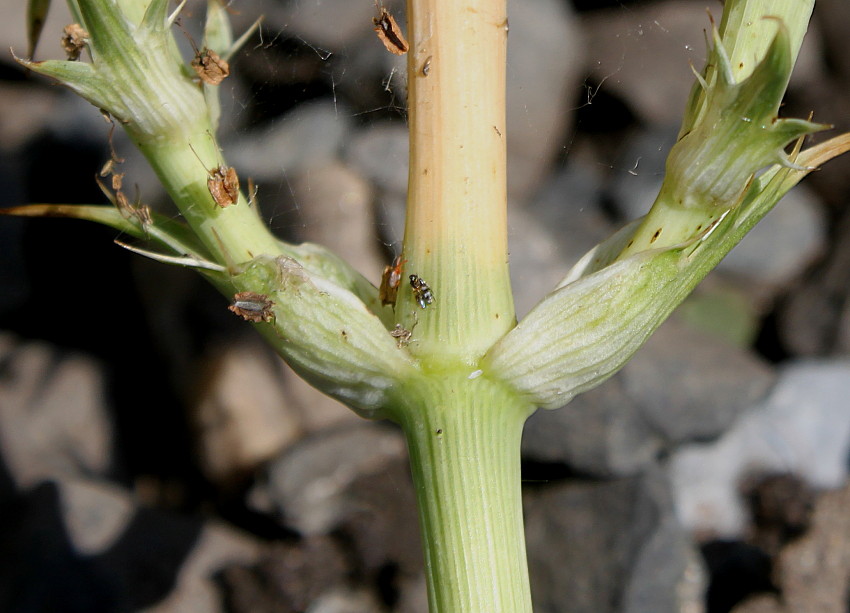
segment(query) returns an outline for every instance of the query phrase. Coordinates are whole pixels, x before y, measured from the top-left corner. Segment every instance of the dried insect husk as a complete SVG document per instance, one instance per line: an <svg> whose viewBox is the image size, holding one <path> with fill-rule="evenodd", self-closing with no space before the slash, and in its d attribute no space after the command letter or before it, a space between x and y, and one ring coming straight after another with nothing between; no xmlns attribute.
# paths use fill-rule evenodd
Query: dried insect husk
<svg viewBox="0 0 850 613"><path fill-rule="evenodd" d="M208 48L204 48L196 55L191 64L201 81L210 85L219 85L230 73L229 63L223 59L214 51Z"/></svg>
<svg viewBox="0 0 850 613"><path fill-rule="evenodd" d="M274 302L269 299L267 295L249 291L235 293L233 299L233 303L227 308L232 312L238 315L247 321L255 323L266 322L270 322L275 318L272 309Z"/></svg>
<svg viewBox="0 0 850 613"><path fill-rule="evenodd" d="M89 35L77 22L64 27L61 42L62 47L66 53L68 61L74 61L78 60L89 39Z"/></svg>
<svg viewBox="0 0 850 613"><path fill-rule="evenodd" d="M233 167L220 166L210 173L210 177L207 182L208 189L216 204L222 208L225 208L238 202L239 194L239 182L237 174Z"/></svg>
<svg viewBox="0 0 850 613"><path fill-rule="evenodd" d="M404 55L409 49L409 45L403 33L392 15L385 9L381 9L380 17L373 19L374 29L378 37L384 45L387 50L396 55Z"/></svg>

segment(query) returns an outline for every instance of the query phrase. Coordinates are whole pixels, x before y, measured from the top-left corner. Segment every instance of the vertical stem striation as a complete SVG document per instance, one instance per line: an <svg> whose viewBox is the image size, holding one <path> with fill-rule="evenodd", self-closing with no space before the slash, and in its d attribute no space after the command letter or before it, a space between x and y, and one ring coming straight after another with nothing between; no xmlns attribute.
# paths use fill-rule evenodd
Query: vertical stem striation
<svg viewBox="0 0 850 613"><path fill-rule="evenodd" d="M426 360L430 357L474 363L490 345L512 327L515 319L507 266L505 115L505 64L507 23L504 0L408 0L408 83L410 146L409 188L404 253L407 262L396 313L407 329L417 325L411 351ZM416 305L414 294L406 284L408 274L416 274L429 284L437 300L424 311Z"/></svg>
<svg viewBox="0 0 850 613"><path fill-rule="evenodd" d="M410 390L405 409L398 416L407 438L418 502L425 554L430 613L531 613L531 604L522 515L520 461L520 443L523 424L532 409L502 387L482 377L471 381L462 375L449 375L425 382L422 389Z"/></svg>

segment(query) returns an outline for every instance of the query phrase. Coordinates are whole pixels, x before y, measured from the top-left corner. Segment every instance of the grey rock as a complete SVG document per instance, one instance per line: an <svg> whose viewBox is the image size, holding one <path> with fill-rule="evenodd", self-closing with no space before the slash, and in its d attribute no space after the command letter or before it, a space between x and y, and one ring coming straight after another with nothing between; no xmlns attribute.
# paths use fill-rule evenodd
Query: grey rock
<svg viewBox="0 0 850 613"><path fill-rule="evenodd" d="M508 218L511 277L517 312L519 319L556 286L570 268L589 250L612 234L614 229L600 209L601 179L591 167L580 163L570 163L546 181L535 198L525 207L509 207Z"/></svg>
<svg viewBox="0 0 850 613"><path fill-rule="evenodd" d="M704 64L705 48L704 30L709 26L704 3L697 1L668 0L637 5L625 10L596 11L587 13L582 19L582 27L586 33L587 41L586 57L594 63L591 67L593 82L620 97L646 122L657 125L675 125L679 123L694 79L689 62L699 69ZM587 96L592 105L592 99L590 91Z"/></svg>
<svg viewBox="0 0 850 613"><path fill-rule="evenodd" d="M408 174L408 133L406 127L399 124L381 123L357 132L352 136L345 150L344 158L350 166L360 171L363 176L373 182L377 188L397 195L406 195Z"/></svg>
<svg viewBox="0 0 850 613"><path fill-rule="evenodd" d="M766 288L767 290L784 286L795 278L824 251L826 236L826 222L817 197L806 185L798 185L793 188L747 235L719 264L718 270L741 277Z"/></svg>
<svg viewBox="0 0 850 613"><path fill-rule="evenodd" d="M793 288L778 313L779 333L783 342L790 351L798 355L811 356L835 353L840 354L850 352L850 288L847 281L847 272L850 267L850 216L845 215L843 220L835 225L833 247L824 262L810 275Z"/></svg>
<svg viewBox="0 0 850 613"><path fill-rule="evenodd" d="M210 480L225 486L252 472L263 462L271 458L296 439L300 433L300 425L297 414L290 410L277 363L278 359L268 348L256 341L216 344L204 359L203 368L205 375L199 383L199 389L191 412L197 435L197 444L201 468Z"/></svg>
<svg viewBox="0 0 850 613"><path fill-rule="evenodd" d="M4 502L5 535L0 541L0 553L4 558L25 561L16 568L11 567L0 576L3 610L40 610L56 608L55 603L73 603L81 610L128 610L161 613L200 611L215 613L221 610L212 576L228 564L249 564L257 557L258 545L253 539L221 525L210 524L139 506L129 492L102 482L72 477L41 483Z"/></svg>
<svg viewBox="0 0 850 613"><path fill-rule="evenodd" d="M316 165L320 165L334 159L348 135L350 124L350 112L339 108L333 101L318 101L300 105L280 119L264 129L251 132L232 142L227 149L229 162L239 170L244 168L243 180L247 185L247 176L252 176L255 180L280 182L286 174L303 171Z"/></svg>
<svg viewBox="0 0 850 613"><path fill-rule="evenodd" d="M328 599L335 601L332 595L349 591L348 578L353 570L347 560L344 549L330 537L307 537L294 543L276 542L265 548L253 563L247 564L237 561L223 569L218 578L227 611L261 613L293 613L310 610Z"/></svg>
<svg viewBox="0 0 850 613"><path fill-rule="evenodd" d="M369 424L334 432L321 433L299 442L268 467L268 492L254 492L255 497L267 496L277 508L286 523L305 535L323 534L338 526L354 512L354 505L348 488L361 477L383 472L391 461L406 457L404 442L400 433L390 428Z"/></svg>
<svg viewBox="0 0 850 613"><path fill-rule="evenodd" d="M567 482L526 493L526 528L535 612L544 613L611 613L625 611L632 613L671 613L680 611L679 591L690 546L682 530L677 527L670 499L669 486L659 470L651 470L640 476L601 482Z"/></svg>
<svg viewBox="0 0 850 613"><path fill-rule="evenodd" d="M676 141L678 127L675 123L662 126L655 126L639 132L627 140L612 171L610 185L606 193L612 205L623 221L631 221L648 213L659 192L664 177L666 158Z"/></svg>
<svg viewBox="0 0 850 613"><path fill-rule="evenodd" d="M379 285L382 266L378 251L379 244L375 237L372 209L373 192L370 185L350 168L338 162L331 162L300 174L293 184L293 193L303 208L303 218L305 226L302 236L305 240L331 246L334 252L374 283Z"/></svg>
<svg viewBox="0 0 850 613"><path fill-rule="evenodd" d="M576 19L568 4L555 0L524 0L508 3L509 33L507 76L508 189L511 197L521 201L527 198L551 165L566 137L567 127L571 117L570 109L581 78L584 43Z"/></svg>
<svg viewBox="0 0 850 613"><path fill-rule="evenodd" d="M106 475L113 467L113 425L105 405L103 379L99 366L92 360L81 355L62 355L44 343L19 343L6 336L5 356L0 365L3 383L0 387L0 447L5 464L19 487L28 487L44 479L77 475Z"/></svg>
<svg viewBox="0 0 850 613"><path fill-rule="evenodd" d="M522 450L524 459L543 463L562 464L579 473L597 477L622 477L634 475L646 469L654 460L663 447L663 442L642 417L636 404L624 391L622 377L616 376L600 386L578 396L564 407L551 411L539 410L527 420L523 435Z"/></svg>
<svg viewBox="0 0 850 613"><path fill-rule="evenodd" d="M683 325L672 319L663 324L622 370L624 393L639 406L640 413L649 425L671 446L694 440L707 440L720 436L744 410L764 397L776 378L766 364L746 351Z"/></svg>
<svg viewBox="0 0 850 613"><path fill-rule="evenodd" d="M712 534L722 538L740 538L746 523L746 513L737 490L743 478L750 473L792 473L816 487L833 489L847 480L850 449L850 413L847 409L850 395L850 363L846 360L798 360L784 367L774 388L767 398L753 407L721 438L714 443L686 445L676 452L671 461L671 472L679 515L687 527L702 534Z"/></svg>
<svg viewBox="0 0 850 613"><path fill-rule="evenodd" d="M377 16L377 9L370 3L342 0L323 0L312 2L302 2L294 0L284 0L276 3L264 3L265 26L275 31L301 39L330 51L338 51L364 37L376 35L372 32L372 18ZM398 8L401 4L393 0L388 0L382 3L403 23Z"/></svg>

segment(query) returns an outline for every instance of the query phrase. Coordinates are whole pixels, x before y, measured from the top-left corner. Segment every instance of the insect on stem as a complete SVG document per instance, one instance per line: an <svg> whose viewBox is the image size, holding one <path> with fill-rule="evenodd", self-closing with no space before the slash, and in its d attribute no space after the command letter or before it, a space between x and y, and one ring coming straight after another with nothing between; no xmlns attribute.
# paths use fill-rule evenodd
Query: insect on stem
<svg viewBox="0 0 850 613"><path fill-rule="evenodd" d="M379 11L379 16L373 19L374 29L378 37L384 45L387 50L396 55L404 55L409 49L409 45L396 21L386 8L380 6L376 0L376 7Z"/></svg>

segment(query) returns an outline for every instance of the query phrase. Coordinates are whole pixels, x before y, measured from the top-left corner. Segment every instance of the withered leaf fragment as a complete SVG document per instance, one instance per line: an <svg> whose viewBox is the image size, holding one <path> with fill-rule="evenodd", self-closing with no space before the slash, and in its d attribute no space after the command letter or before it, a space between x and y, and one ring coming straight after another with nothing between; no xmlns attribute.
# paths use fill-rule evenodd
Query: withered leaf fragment
<svg viewBox="0 0 850 613"><path fill-rule="evenodd" d="M239 180L236 172L233 167L227 167L220 165L219 167L209 172L210 176L207 182L208 189L215 202L221 207L224 208L237 203L239 196Z"/></svg>
<svg viewBox="0 0 850 613"><path fill-rule="evenodd" d="M396 55L404 55L409 49L409 45L396 21L385 8L381 8L379 17L373 19L374 29L382 43L383 43L387 50Z"/></svg>
<svg viewBox="0 0 850 613"><path fill-rule="evenodd" d="M206 47L197 53L191 64L193 68L198 75L202 82L211 85L219 85L230 73L229 64L214 51Z"/></svg>
<svg viewBox="0 0 850 613"><path fill-rule="evenodd" d="M247 291L235 294L233 298L233 303L228 307L230 311L242 317L244 320L256 323L265 322L270 322L274 317L272 310L274 302L269 299L267 295Z"/></svg>
<svg viewBox="0 0 850 613"><path fill-rule="evenodd" d="M64 27L61 42L62 48L66 53L68 61L77 61L86 45L89 35L77 22Z"/></svg>

